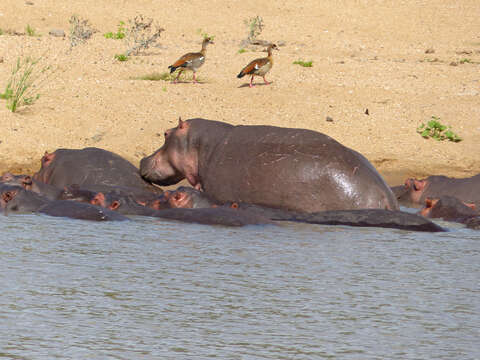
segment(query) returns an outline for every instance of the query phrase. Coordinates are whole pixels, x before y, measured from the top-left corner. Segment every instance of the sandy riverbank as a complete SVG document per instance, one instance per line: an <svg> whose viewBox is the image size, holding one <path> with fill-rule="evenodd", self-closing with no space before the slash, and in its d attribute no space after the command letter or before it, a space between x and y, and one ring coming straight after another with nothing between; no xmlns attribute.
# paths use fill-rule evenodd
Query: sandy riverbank
<svg viewBox="0 0 480 360"><path fill-rule="evenodd" d="M43 63L55 67L55 73L41 89L41 97L35 104L11 113L0 99L0 118L3 130L0 136L0 172L32 173L39 168L42 153L60 148L101 147L118 153L137 165L142 157L162 145L164 129L174 126L179 118L201 117L238 124L270 124L280 126L309 128L325 133L363 154L373 163L392 185L401 183L406 176L423 176L440 173L452 176L465 176L480 173L480 25L480 3L475 0L463 0L453 3L437 0L426 2L413 1L296 1L266 2L259 10L257 1L180 1L167 8L147 0L85 1L70 4L56 0L3 0L0 6L0 29L24 32L27 24L42 36L0 35L0 92L4 89L12 67L19 56L43 56ZM265 53L249 52L239 53L240 42L246 38L247 30L244 20L258 15L264 19L265 27L259 39L285 43L275 55L275 65L267 77L274 84L249 88L244 86L248 79L237 79L236 75L245 64ZM137 13L152 17L165 28L159 41L160 45L124 62L115 61L114 55L126 50L122 40L105 39L103 33L116 30L119 21L133 18ZM165 72L170 64L185 52L200 50L201 38L197 29L215 35L215 44L208 48L206 64L198 71L203 83L198 84L135 80L141 76L155 72ZM417 126L427 121L434 115L464 139L459 143L426 140L416 133ZM70 49L68 20L73 13L88 21L98 30L86 43ZM291 63L300 59L313 61L313 67L308 69ZM66 38L53 37L47 34L53 28L65 30Z"/></svg>

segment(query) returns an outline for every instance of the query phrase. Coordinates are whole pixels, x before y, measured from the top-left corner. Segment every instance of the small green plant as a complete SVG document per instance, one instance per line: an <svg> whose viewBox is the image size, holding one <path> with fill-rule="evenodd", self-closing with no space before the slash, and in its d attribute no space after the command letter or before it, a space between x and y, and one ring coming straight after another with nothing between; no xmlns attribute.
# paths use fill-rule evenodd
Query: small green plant
<svg viewBox="0 0 480 360"><path fill-rule="evenodd" d="M241 54L246 52L248 51L244 48L242 48L238 50L238 53Z"/></svg>
<svg viewBox="0 0 480 360"><path fill-rule="evenodd" d="M248 42L253 43L255 42L256 38L260 35L263 30L265 26L263 20L260 16L257 16L252 18L244 20L244 24L247 26L248 30L248 34L247 38Z"/></svg>
<svg viewBox="0 0 480 360"><path fill-rule="evenodd" d="M433 115L431 120L426 124L422 123L417 129L417 133L418 133L423 137L427 139L432 138L438 141L448 140L454 142L458 142L462 140L459 136L454 133L450 128L440 123L439 118Z"/></svg>
<svg viewBox="0 0 480 360"><path fill-rule="evenodd" d="M87 19L84 20L76 15L72 15L69 20L70 26L70 49L79 44L86 42L93 34L93 33L97 32L89 23Z"/></svg>
<svg viewBox="0 0 480 360"><path fill-rule="evenodd" d="M6 106L13 112L15 112L19 106L33 104L41 96L38 92L41 87L45 82L51 73L51 66L40 66L39 64L42 59L41 57L36 59L31 57L27 57L24 59L18 58L5 89L5 92L0 97L7 101Z"/></svg>
<svg viewBox="0 0 480 360"><path fill-rule="evenodd" d="M123 62L128 60L128 56L124 54L116 54L115 53L114 58L117 60L121 62Z"/></svg>
<svg viewBox="0 0 480 360"><path fill-rule="evenodd" d="M198 30L197 28L197 33L201 35L202 37L202 39L210 38L213 41L215 37L215 35L211 35L204 31L200 28Z"/></svg>
<svg viewBox="0 0 480 360"><path fill-rule="evenodd" d="M293 64L295 64L299 65L303 67L312 67L313 65L313 61L308 61L296 60L298 61L294 61Z"/></svg>
<svg viewBox="0 0 480 360"><path fill-rule="evenodd" d="M32 37L36 37L40 36L28 23L25 29L25 31L27 35Z"/></svg>
<svg viewBox="0 0 480 360"><path fill-rule="evenodd" d="M105 38L110 39L121 39L125 38L126 34L126 30L125 23L126 22L120 21L118 26L117 27L117 31L116 33L110 32L105 33L104 36Z"/></svg>
<svg viewBox="0 0 480 360"><path fill-rule="evenodd" d="M469 63L472 63L471 59L465 58L462 59L458 62L461 64Z"/></svg>
<svg viewBox="0 0 480 360"><path fill-rule="evenodd" d="M0 27L0 36L4 34L2 33L4 33L2 29Z"/></svg>

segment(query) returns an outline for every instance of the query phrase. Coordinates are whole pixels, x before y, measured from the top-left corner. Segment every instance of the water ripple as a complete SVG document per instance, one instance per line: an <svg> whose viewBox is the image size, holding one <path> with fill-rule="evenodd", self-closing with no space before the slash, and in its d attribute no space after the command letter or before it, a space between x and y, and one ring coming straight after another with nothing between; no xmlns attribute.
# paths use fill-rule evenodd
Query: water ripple
<svg viewBox="0 0 480 360"><path fill-rule="evenodd" d="M396 230L291 224L264 227L254 226L238 229L184 224L145 218L123 223L97 223L30 215L1 217L0 274L0 358L15 359L211 359L475 359L480 357L480 284L480 234L459 226L449 233L427 234Z"/></svg>

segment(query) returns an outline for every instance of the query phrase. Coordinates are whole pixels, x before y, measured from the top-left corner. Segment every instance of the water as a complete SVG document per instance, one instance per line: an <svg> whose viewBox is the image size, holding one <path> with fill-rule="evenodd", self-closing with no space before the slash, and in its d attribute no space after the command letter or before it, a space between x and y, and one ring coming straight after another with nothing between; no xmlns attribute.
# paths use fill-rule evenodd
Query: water
<svg viewBox="0 0 480 360"><path fill-rule="evenodd" d="M241 229L184 224L147 218L125 223L98 223L34 215L0 216L0 359L375 359L480 359L480 233L457 226L450 233L430 234L384 229L287 224L280 226L254 226Z"/></svg>

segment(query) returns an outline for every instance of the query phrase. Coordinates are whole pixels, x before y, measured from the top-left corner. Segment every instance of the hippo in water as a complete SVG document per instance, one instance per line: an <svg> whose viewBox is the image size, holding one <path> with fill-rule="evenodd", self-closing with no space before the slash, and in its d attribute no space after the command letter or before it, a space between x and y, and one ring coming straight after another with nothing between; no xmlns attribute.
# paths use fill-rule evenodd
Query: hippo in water
<svg viewBox="0 0 480 360"><path fill-rule="evenodd" d="M129 219L113 211L89 204L72 201L60 200L51 201L44 197L32 191L26 190L19 186L8 186L0 186L0 209L6 214L29 213L40 213L56 217L66 217L76 219L99 221L106 221L113 220L120 221Z"/></svg>
<svg viewBox="0 0 480 360"><path fill-rule="evenodd" d="M311 130L284 128L269 126L233 126L226 123L196 118L184 121L180 119L178 126L165 132L165 144L151 155L142 159L140 167L141 175L147 180L159 185L173 185L186 178L192 186L203 191L215 201L220 203L233 202L244 202L295 211L312 212L325 210L377 208L394 210L398 209L398 204L393 194L381 176L368 160L357 152L344 146L329 136Z"/></svg>
<svg viewBox="0 0 480 360"><path fill-rule="evenodd" d="M398 229L414 231L439 232L444 231L444 229L420 215L399 211L394 211L379 209L344 210L328 211L322 211L314 213L301 213L279 209L272 208L246 203L240 203L214 204L204 193L192 188L184 187L180 187L175 190L168 193L168 201L172 208L202 209L202 208L237 209L242 213L246 213L275 222L290 221L305 223L325 225L340 225L364 227L377 227Z"/></svg>
<svg viewBox="0 0 480 360"><path fill-rule="evenodd" d="M480 174L467 178L454 178L441 175L430 176L425 179L420 179L408 178L403 186L396 186L392 188L400 204L409 207L416 207L423 206L427 198L439 198L443 196L453 196L462 201L469 203L480 204Z"/></svg>

